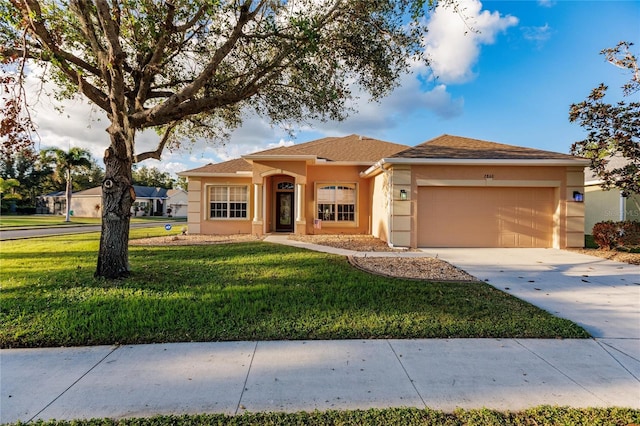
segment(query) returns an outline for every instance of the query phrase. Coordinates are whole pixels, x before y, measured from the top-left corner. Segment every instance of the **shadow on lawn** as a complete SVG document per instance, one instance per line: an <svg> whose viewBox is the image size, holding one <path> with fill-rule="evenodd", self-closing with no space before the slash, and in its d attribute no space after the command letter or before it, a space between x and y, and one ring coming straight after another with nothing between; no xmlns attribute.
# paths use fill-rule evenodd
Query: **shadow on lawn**
<svg viewBox="0 0 640 426"><path fill-rule="evenodd" d="M371 275L351 267L345 258L259 242L220 246L132 248L130 254L133 272L129 279L117 281L93 279L93 267L70 268L46 274L22 271L24 283L4 291L2 312L8 320L6 329L0 332L2 347L145 343L191 341L309 339L459 337L588 337L582 329L482 283L433 283L387 278Z"/></svg>

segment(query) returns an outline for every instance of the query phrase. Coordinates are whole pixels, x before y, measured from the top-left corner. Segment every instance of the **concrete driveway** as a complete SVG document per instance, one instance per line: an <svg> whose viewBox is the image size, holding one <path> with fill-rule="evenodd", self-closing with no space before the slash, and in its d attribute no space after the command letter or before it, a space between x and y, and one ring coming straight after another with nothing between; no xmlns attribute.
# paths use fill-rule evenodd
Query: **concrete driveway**
<svg viewBox="0 0 640 426"><path fill-rule="evenodd" d="M454 248L425 248L421 250L432 256L436 256L458 267L501 290L527 301L556 315L571 320L580 325L596 338L627 339L640 339L640 266L610 261L600 258L557 249Z"/></svg>

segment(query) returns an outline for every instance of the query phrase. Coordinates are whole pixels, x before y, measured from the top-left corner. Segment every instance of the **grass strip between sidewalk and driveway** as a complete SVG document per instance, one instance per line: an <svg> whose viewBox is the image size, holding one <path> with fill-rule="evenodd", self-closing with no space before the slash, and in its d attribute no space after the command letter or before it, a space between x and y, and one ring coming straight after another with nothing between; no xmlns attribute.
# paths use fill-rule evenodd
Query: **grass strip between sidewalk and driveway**
<svg viewBox="0 0 640 426"><path fill-rule="evenodd" d="M40 426L187 426L203 425L234 426L296 425L321 426L341 425L346 426L367 426L390 425L417 426L485 426L564 425L568 426L575 425L632 425L640 423L640 410L624 408L584 408L580 409L563 407L541 406L518 412L503 412L486 409L465 410L459 409L451 413L428 409L398 408L361 410L287 413L247 413L236 416L221 414L212 414L173 416L159 416L148 418L114 419L97 419L66 421L36 421L28 424Z"/></svg>
<svg viewBox="0 0 640 426"><path fill-rule="evenodd" d="M352 268L344 257L260 242L191 246L130 246L132 276L126 280L112 281L93 278L99 235L93 233L2 242L0 279L2 286L0 293L0 347L4 348L203 341L388 338L587 338L588 333L572 322L559 318L483 283L437 283L380 277ZM131 230L131 238L166 234L154 229Z"/></svg>

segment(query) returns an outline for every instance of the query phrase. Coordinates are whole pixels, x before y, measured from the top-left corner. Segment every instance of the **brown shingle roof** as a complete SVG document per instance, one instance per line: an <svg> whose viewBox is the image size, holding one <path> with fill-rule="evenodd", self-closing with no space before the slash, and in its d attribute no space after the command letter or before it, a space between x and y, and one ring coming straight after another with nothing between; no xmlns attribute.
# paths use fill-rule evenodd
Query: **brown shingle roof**
<svg viewBox="0 0 640 426"><path fill-rule="evenodd" d="M408 146L355 135L343 137L329 137L290 146L275 148L257 152L247 156L283 156L312 155L329 161L373 163L381 159L392 155L408 148ZM208 164L204 166L179 173L184 176L204 174L227 174L252 170L251 163L242 158L214 164Z"/></svg>
<svg viewBox="0 0 640 426"><path fill-rule="evenodd" d="M420 158L443 159L504 159L559 160L576 159L576 157L566 154L503 144L475 139L449 135L445 134L429 141L395 154L390 158Z"/></svg>
<svg viewBox="0 0 640 426"><path fill-rule="evenodd" d="M280 147L254 153L253 155L314 155L321 159L325 159L329 161L362 162L374 162L408 148L409 146L379 140L353 134L345 137L328 137L305 143L284 147Z"/></svg>
<svg viewBox="0 0 640 426"><path fill-rule="evenodd" d="M235 159L219 163L212 164L212 163L206 165L198 168L189 170L179 173L179 175L187 175L205 173L233 173L245 171L250 172L252 169L252 165L244 159L240 158L241 159Z"/></svg>

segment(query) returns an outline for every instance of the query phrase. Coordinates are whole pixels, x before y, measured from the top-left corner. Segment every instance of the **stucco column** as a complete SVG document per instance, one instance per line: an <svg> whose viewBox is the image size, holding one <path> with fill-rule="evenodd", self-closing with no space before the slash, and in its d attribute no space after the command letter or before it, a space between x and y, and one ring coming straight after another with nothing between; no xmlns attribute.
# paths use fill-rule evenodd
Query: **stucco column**
<svg viewBox="0 0 640 426"><path fill-rule="evenodd" d="M262 191L261 189L262 185L258 184L254 184L254 216L253 221L258 222L262 220Z"/></svg>
<svg viewBox="0 0 640 426"><path fill-rule="evenodd" d="M303 205L304 195L304 190L305 184L297 184L296 187L295 197L296 213L296 222L302 222L304 219Z"/></svg>

